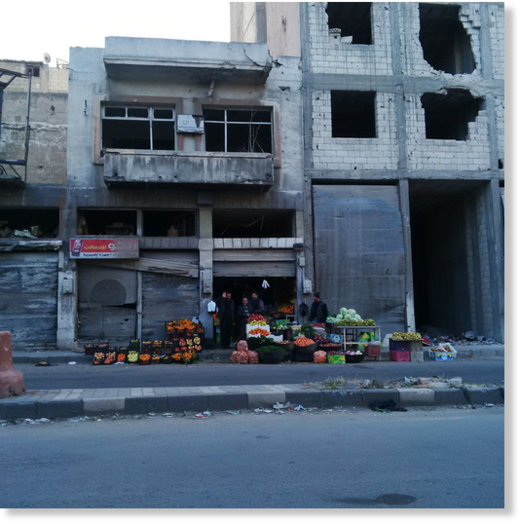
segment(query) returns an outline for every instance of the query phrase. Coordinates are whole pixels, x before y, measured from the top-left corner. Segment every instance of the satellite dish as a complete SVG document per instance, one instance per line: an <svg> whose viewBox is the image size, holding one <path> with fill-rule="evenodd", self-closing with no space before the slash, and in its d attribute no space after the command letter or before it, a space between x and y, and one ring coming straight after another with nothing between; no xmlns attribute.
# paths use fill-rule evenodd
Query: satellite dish
<svg viewBox="0 0 520 524"><path fill-rule="evenodd" d="M49 53L45 52L43 55L43 59L45 63L49 64L51 60L51 57Z"/></svg>

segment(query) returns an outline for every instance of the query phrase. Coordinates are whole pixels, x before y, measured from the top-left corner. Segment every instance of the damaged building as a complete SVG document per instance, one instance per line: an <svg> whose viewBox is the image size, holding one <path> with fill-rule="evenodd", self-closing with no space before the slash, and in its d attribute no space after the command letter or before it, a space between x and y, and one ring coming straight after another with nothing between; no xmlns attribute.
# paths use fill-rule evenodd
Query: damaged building
<svg viewBox="0 0 520 524"><path fill-rule="evenodd" d="M290 54L301 49L303 101L305 255L313 270L312 280L333 312L343 306L357 310L363 318L376 318L386 332L435 328L455 336L467 330L503 341L504 297L504 3L426 3L314 2L296 5L287 3L232 3L232 39L267 43L274 55Z"/></svg>
<svg viewBox="0 0 520 524"><path fill-rule="evenodd" d="M231 3L231 43L107 36L103 48L70 48L70 66L51 67L46 63L0 61L0 285L0 327L11 330L15 348L79 348L90 339L126 343L130 338L163 339L166 321L199 316L210 340L214 326L206 305L226 289L235 295L261 290L268 310L289 301L310 303L312 292L318 289L332 312L344 306L376 320L384 333L434 326L455 334L468 330L503 341L504 305L504 7L502 3L268 3Z"/></svg>

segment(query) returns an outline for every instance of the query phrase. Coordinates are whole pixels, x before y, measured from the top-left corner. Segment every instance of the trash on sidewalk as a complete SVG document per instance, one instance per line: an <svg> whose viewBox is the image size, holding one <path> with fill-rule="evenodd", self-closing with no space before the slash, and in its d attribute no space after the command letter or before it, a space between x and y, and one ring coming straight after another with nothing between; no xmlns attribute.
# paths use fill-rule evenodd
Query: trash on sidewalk
<svg viewBox="0 0 520 524"><path fill-rule="evenodd" d="M239 415L240 413L240 411L235 411L227 410L227 413L233 415Z"/></svg>
<svg viewBox="0 0 520 524"><path fill-rule="evenodd" d="M75 361L70 361L69 360L68 365L75 365L78 363Z"/></svg>
<svg viewBox="0 0 520 524"><path fill-rule="evenodd" d="M35 366L51 366L51 364L47 361L40 361L36 363Z"/></svg>
<svg viewBox="0 0 520 524"><path fill-rule="evenodd" d="M196 414L195 417L196 418L202 419L203 418L209 418L207 417L211 416L211 412L207 411L204 411L204 412Z"/></svg>

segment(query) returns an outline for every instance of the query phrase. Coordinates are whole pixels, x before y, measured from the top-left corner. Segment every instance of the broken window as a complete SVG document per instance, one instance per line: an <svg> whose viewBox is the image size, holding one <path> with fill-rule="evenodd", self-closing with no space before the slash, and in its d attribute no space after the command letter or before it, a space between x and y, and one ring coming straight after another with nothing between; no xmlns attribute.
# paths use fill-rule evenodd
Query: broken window
<svg viewBox="0 0 520 524"><path fill-rule="evenodd" d="M445 139L466 140L468 133L468 122L474 122L483 104L483 98L473 97L469 91L460 89L448 89L446 94L428 93L424 93L421 98L421 102L424 109L425 116L426 136L427 139Z"/></svg>
<svg viewBox="0 0 520 524"><path fill-rule="evenodd" d="M136 211L128 210L84 210L79 211L78 218L77 234L82 235L135 235L136 231Z"/></svg>
<svg viewBox="0 0 520 524"><path fill-rule="evenodd" d="M235 210L231 211L221 210L215 210L213 213L213 236L216 238L270 238L293 237L294 212L290 210Z"/></svg>
<svg viewBox="0 0 520 524"><path fill-rule="evenodd" d="M459 17L460 6L443 4L425 4L419 4L420 24L420 32L419 36L423 51L424 58L434 69L453 74L470 74L476 67L469 37Z"/></svg>
<svg viewBox="0 0 520 524"><path fill-rule="evenodd" d="M376 138L375 108L375 97L376 93L372 91L361 92L357 91L331 91L331 105L332 137L363 138Z"/></svg>
<svg viewBox="0 0 520 524"><path fill-rule="evenodd" d="M328 25L330 34L339 33L342 39L351 39L351 44L363 44L368 45L372 44L371 11L372 2L328 2L326 12L328 16Z"/></svg>
<svg viewBox="0 0 520 524"><path fill-rule="evenodd" d="M143 236L195 236L195 227L196 221L194 212L187 211L153 210L143 211Z"/></svg>
<svg viewBox="0 0 520 524"><path fill-rule="evenodd" d="M140 107L134 106L104 106L102 110L102 144L103 148L126 149L163 150L175 150L175 112L173 108Z"/></svg>
<svg viewBox="0 0 520 524"><path fill-rule="evenodd" d="M230 109L204 108L206 151L227 152L272 153L272 134L271 109Z"/></svg>
<svg viewBox="0 0 520 524"><path fill-rule="evenodd" d="M26 208L22 209L10 208L4 208L0 210L0 238L8 237L11 238L26 238L30 239L41 238L56 238L58 235L59 221L59 210L56 208L42 208L36 209Z"/></svg>

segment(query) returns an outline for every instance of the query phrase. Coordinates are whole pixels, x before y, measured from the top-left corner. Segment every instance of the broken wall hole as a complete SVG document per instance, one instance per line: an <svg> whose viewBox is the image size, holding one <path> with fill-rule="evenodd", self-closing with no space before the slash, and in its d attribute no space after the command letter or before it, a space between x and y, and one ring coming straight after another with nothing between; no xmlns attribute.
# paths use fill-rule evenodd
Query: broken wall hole
<svg viewBox="0 0 520 524"><path fill-rule="evenodd" d="M446 94L430 93L424 93L421 97L421 101L425 116L425 130L427 139L444 139L467 140L468 136L468 124L475 121L479 112L483 107L484 103L484 99L479 97L473 97L469 91L461 89L447 89Z"/></svg>
<svg viewBox="0 0 520 524"><path fill-rule="evenodd" d="M434 69L452 74L469 74L473 72L476 66L470 39L460 19L460 5L437 4L419 3L420 29L419 37L423 50L423 57Z"/></svg>
<svg viewBox="0 0 520 524"><path fill-rule="evenodd" d="M331 127L332 137L359 138L376 138L376 126L375 103L376 93L372 91L331 91Z"/></svg>
<svg viewBox="0 0 520 524"><path fill-rule="evenodd" d="M328 2L326 9L328 17L329 34L341 37L341 41L345 41L354 44L359 44L372 45L371 11L372 3L368 2Z"/></svg>

